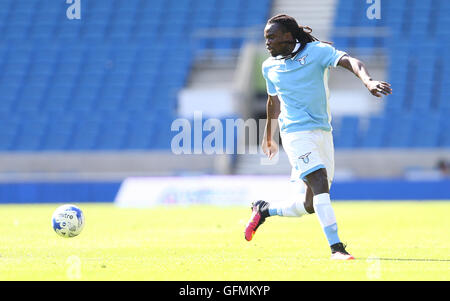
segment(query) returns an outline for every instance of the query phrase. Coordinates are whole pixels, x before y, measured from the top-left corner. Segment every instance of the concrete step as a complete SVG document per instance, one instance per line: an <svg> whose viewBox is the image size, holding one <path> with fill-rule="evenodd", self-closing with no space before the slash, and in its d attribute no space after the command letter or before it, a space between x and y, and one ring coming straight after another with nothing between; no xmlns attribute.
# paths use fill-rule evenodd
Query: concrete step
<svg viewBox="0 0 450 301"><path fill-rule="evenodd" d="M264 154L254 154L238 155L237 161L237 165L234 171L235 174L239 174L243 175L250 174L271 174L288 175L291 171L291 167L289 161L285 152L281 150L276 158L269 161Z"/></svg>
<svg viewBox="0 0 450 301"><path fill-rule="evenodd" d="M235 74L237 65L237 57L233 56L227 58L215 59L212 57L204 57L199 59L195 62L190 75L188 79L187 88L200 87L209 87L207 88L215 87L232 86L233 84Z"/></svg>
<svg viewBox="0 0 450 301"><path fill-rule="evenodd" d="M275 0L272 10L272 15L281 14L287 14L295 18L300 25L306 25L312 28L314 35L321 39L328 39L330 33L334 18L336 4L336 0L317 0L313 1L305 0Z"/></svg>

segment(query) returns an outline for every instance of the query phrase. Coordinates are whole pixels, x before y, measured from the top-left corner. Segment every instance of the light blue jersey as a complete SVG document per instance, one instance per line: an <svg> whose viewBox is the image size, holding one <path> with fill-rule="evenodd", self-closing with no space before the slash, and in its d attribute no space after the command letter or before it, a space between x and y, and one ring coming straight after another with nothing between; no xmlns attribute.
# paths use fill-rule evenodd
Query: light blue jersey
<svg viewBox="0 0 450 301"><path fill-rule="evenodd" d="M270 95L277 95L280 100L280 114L278 119L281 131L285 133L321 129L327 131L331 131L331 118L328 101L329 96L328 81L329 67L336 67L341 57L347 53L337 50L329 44L316 41L308 43L305 48L291 59L277 59L273 57L266 59L262 65L262 72L267 84L267 93Z"/></svg>

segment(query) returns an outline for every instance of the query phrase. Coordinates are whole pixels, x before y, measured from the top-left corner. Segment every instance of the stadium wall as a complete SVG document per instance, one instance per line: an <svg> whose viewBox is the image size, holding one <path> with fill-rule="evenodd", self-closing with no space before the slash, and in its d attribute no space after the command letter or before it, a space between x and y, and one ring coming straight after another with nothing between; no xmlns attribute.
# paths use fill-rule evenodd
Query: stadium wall
<svg viewBox="0 0 450 301"><path fill-rule="evenodd" d="M49 203L83 203L90 202L107 203L113 201L120 187L121 182L16 182L14 183L0 183L0 203L18 204Z"/></svg>
<svg viewBox="0 0 450 301"><path fill-rule="evenodd" d="M220 155L176 155L167 151L135 151L83 152L8 152L0 153L0 182L17 181L38 181L42 180L53 181L63 180L67 181L94 180L120 180L132 176L161 176L176 175L184 173L212 173L216 170L221 171L224 167L220 160L228 160Z"/></svg>
<svg viewBox="0 0 450 301"><path fill-rule="evenodd" d="M115 202L117 206L128 207L151 207L157 205L238 205L246 206L256 198L273 199L277 201L281 201L300 195L292 193L292 184L286 176L195 176L193 177L144 177L130 178L123 181L84 181L8 182L0 183L0 204L50 203L85 203L89 202L110 203ZM429 180L381 179L336 181L331 188L332 197L334 201L346 201L359 200L368 201L415 200L419 201L440 200L450 200L450 178Z"/></svg>

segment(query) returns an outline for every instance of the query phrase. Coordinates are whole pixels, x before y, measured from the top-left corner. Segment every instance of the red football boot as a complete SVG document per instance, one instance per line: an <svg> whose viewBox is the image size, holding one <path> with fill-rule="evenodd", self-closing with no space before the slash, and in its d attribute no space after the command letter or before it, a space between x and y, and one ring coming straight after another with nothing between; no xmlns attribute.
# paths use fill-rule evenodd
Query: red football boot
<svg viewBox="0 0 450 301"><path fill-rule="evenodd" d="M260 200L253 203L252 204L252 214L250 219L246 226L245 231L245 238L247 241L251 241L255 233L259 226L265 222L265 218L269 216L268 211L269 203L261 200Z"/></svg>

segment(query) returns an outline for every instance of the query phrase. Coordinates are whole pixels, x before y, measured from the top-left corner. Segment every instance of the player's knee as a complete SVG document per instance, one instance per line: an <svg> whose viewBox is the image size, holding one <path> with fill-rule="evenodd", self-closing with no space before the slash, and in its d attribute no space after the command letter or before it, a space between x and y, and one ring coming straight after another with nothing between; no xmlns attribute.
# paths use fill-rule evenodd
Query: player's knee
<svg viewBox="0 0 450 301"><path fill-rule="evenodd" d="M322 168L317 170L306 176L306 179L313 192L314 196L322 193L329 193L329 187L326 169Z"/></svg>

